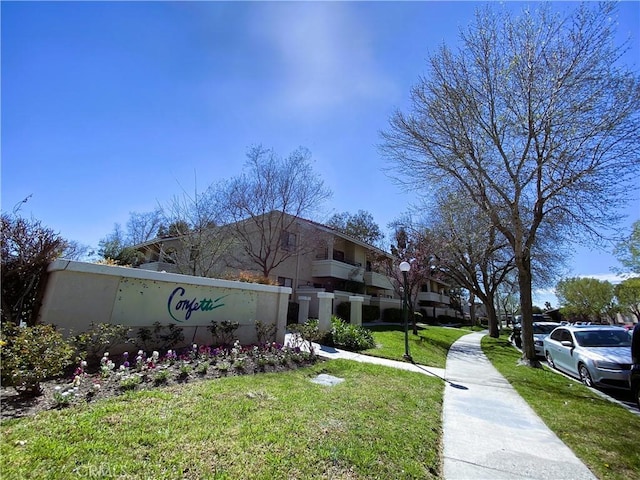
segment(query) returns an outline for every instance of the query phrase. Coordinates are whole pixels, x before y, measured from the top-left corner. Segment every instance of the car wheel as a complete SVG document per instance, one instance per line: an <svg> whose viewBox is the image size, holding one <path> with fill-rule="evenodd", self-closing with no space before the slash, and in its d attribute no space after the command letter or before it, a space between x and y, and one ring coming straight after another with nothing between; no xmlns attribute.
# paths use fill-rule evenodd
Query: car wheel
<svg viewBox="0 0 640 480"><path fill-rule="evenodd" d="M554 369L556 368L555 364L552 358L550 353L547 351L545 354L546 359L549 366Z"/></svg>
<svg viewBox="0 0 640 480"><path fill-rule="evenodd" d="M593 387L593 381L589 372L586 366L587 365L585 365L581 363L578 368L581 381L587 386L589 387Z"/></svg>
<svg viewBox="0 0 640 480"><path fill-rule="evenodd" d="M634 393L634 397L636 401L639 411L640 409L640 383L636 385L636 388Z"/></svg>

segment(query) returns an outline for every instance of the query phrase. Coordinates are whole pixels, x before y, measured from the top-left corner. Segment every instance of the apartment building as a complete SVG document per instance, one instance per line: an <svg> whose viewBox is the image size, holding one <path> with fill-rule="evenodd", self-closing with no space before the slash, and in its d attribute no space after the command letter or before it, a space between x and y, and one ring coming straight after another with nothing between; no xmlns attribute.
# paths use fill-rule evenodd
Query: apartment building
<svg viewBox="0 0 640 480"><path fill-rule="evenodd" d="M398 261L391 254L322 224L274 211L267 220L246 221L241 239L232 234L233 226L219 227L206 242L198 240L199 246L194 244L194 239L185 235L153 239L135 247L144 256L139 268L150 270L222 278L237 278L242 271L262 277L267 270L271 282L292 288L292 301L298 303L300 297L310 298L309 316L317 315L319 293L334 293L333 309L353 295L363 297L363 305L378 305L381 312L388 308L401 308L400 290L394 279L387 275L390 268L397 268ZM423 286L417 297L417 305L426 310L428 315L452 314L446 285L434 279ZM216 249L216 255L208 255L207 244Z"/></svg>

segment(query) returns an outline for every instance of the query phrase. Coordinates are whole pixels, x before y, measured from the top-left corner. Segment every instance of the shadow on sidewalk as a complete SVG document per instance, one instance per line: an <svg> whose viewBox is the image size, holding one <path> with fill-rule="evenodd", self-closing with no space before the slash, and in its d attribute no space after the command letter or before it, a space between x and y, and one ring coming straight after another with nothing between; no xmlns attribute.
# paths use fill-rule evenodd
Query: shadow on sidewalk
<svg viewBox="0 0 640 480"><path fill-rule="evenodd" d="M462 390L468 390L468 387L458 384L452 382L443 377L440 376L436 374L424 367L414 362L412 362L414 366L415 366L419 369L422 370L432 376L439 378L450 385L451 387Z"/></svg>

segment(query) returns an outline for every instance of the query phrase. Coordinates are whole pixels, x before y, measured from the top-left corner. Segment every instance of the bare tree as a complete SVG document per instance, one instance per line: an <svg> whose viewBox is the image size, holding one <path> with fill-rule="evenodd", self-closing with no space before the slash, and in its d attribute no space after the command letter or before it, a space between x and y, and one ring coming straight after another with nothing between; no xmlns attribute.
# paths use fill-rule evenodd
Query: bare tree
<svg viewBox="0 0 640 480"><path fill-rule="evenodd" d="M129 219L127 222L127 240L133 245L145 242L156 237L163 221L162 209L158 207L152 211L143 213L131 212Z"/></svg>
<svg viewBox="0 0 640 480"><path fill-rule="evenodd" d="M299 219L314 212L332 194L312 168L310 152L303 148L296 149L286 158L279 157L274 151L258 146L250 149L247 155L248 159L242 174L226 182L220 189L220 204L225 206L229 221L229 226L242 252L235 257L239 266L251 266L259 271L264 277L268 277L274 268L303 252L314 247L306 236L306 231L301 225Z"/></svg>
<svg viewBox="0 0 640 480"><path fill-rule="evenodd" d="M204 193L198 193L197 184L192 194L183 189L182 195L173 197L163 208L164 223L169 226L161 228L161 233L170 238L163 241L168 245L166 249L162 250L163 259L172 262L179 273L208 277L222 274L227 264L226 258L233 245L232 230L224 225L226 218L226 205L220 203L221 199L216 185L211 185Z"/></svg>
<svg viewBox="0 0 640 480"><path fill-rule="evenodd" d="M439 239L435 252L439 260L439 267L444 276L454 283L462 286L483 302L488 318L490 335L495 338L499 336L497 304L497 295L498 289L507 276L515 267L512 254L509 249L507 241L487 217L472 204L468 206L463 191L461 196L454 193L442 194L438 198L436 211L431 218L432 231Z"/></svg>
<svg viewBox="0 0 640 480"><path fill-rule="evenodd" d="M512 250L518 274L522 316L523 362L536 366L532 326L532 279L531 256L541 224L546 223L574 235L597 234L618 223L618 214L609 206L624 201L625 187L636 182L640 163L640 78L619 64L625 46L614 45L615 3L604 2L597 4L583 4L565 18L553 13L548 3L515 19L503 11L493 12L490 6L478 11L474 25L461 34L461 45L457 53L444 46L430 58L430 73L411 90L412 110L410 114L397 113L392 117L389 130L383 133L383 150L399 169L398 180L406 185L424 189L425 184L461 188L506 239Z"/></svg>

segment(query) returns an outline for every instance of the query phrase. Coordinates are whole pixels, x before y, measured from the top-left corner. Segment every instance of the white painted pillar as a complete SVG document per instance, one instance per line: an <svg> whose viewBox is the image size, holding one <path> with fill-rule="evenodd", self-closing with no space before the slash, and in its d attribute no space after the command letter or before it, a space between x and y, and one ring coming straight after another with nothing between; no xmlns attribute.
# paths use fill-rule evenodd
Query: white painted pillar
<svg viewBox="0 0 640 480"><path fill-rule="evenodd" d="M359 296L349 296L350 308L350 324L361 326L362 324L362 307L364 298Z"/></svg>
<svg viewBox="0 0 640 480"><path fill-rule="evenodd" d="M306 323L309 317L309 308L311 297L303 296L299 296L298 299L299 306L298 319L298 324L302 324Z"/></svg>
<svg viewBox="0 0 640 480"><path fill-rule="evenodd" d="M334 297L334 293L322 292L317 293L319 304L318 324L320 332L326 332L330 331L332 327L331 322L332 309L332 305Z"/></svg>

